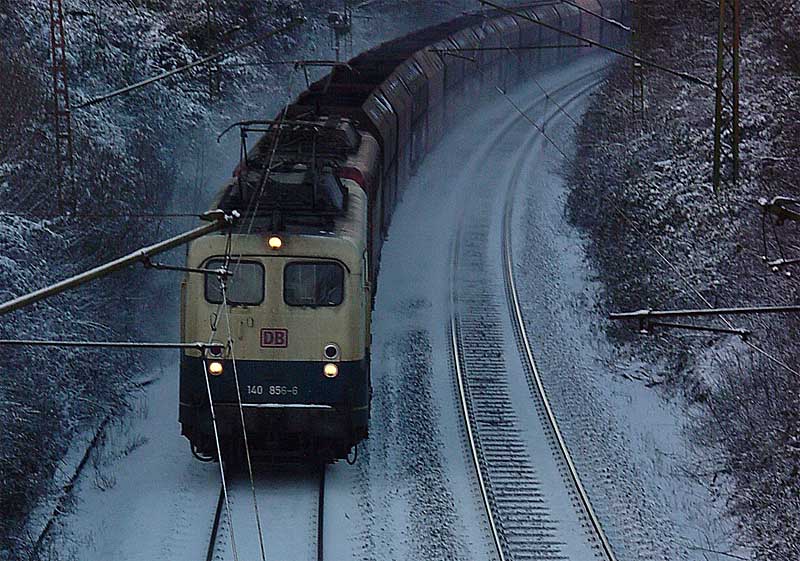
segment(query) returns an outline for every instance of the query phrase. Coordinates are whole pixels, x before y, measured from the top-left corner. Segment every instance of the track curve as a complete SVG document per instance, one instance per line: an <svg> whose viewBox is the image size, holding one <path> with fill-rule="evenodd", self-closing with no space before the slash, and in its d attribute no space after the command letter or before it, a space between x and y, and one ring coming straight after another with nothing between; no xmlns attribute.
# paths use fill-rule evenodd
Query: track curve
<svg viewBox="0 0 800 561"><path fill-rule="evenodd" d="M533 354L526 330L514 277L511 227L514 198L518 182L514 181L508 192L503 217L502 238L506 294L517 337L517 341L531 380L532 389L540 400L551 430L556 440L558 452L567 466L569 477L579 499L584 512L597 538L606 561L616 561L616 558L598 518L595 513L572 458L552 408Z"/></svg>
<svg viewBox="0 0 800 561"><path fill-rule="evenodd" d="M582 527L586 538L585 553L607 561L616 560L581 483L539 377L525 330L513 277L511 235L512 204L522 171L535 143L545 141L541 133L531 135L516 152L511 177L505 192L500 236L503 286L509 317L502 319L501 304L484 267L490 253L484 242L490 238L489 201L472 215L468 224L462 215L452 249L450 338L455 375L468 444L489 529L499 559L567 559L566 551L573 551L564 538L563 522L549 510L553 496L537 475L540 462L533 463L525 433L530 432L514 411L510 387L506 379L506 361L504 355L505 320L509 320L541 425L537 427L562 475L566 492L572 499L575 527ZM558 112L584 95L603 80L595 80L574 89L594 73L589 73L551 93L548 97L572 90L576 92L548 114L543 126L553 120ZM515 125L511 124L497 135L502 136ZM531 111L536 102L524 110Z"/></svg>

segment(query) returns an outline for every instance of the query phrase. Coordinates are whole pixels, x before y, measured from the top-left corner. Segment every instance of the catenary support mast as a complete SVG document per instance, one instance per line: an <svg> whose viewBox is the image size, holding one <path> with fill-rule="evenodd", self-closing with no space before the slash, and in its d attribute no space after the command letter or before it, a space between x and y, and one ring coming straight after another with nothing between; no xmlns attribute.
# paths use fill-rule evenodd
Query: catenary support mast
<svg viewBox="0 0 800 561"><path fill-rule="evenodd" d="M72 189L73 151L71 121L71 111L69 97L66 52L66 36L64 28L64 13L62 0L49 0L51 68L53 93L53 110L55 145L55 158L57 178L59 211L65 208L66 191ZM75 201L71 200L73 207Z"/></svg>
<svg viewBox="0 0 800 561"><path fill-rule="evenodd" d="M739 171L740 120L739 103L739 89L740 67L739 50L741 25L739 0L719 0L719 19L715 92L713 185L715 193L719 193L723 182L730 179L734 184L738 181Z"/></svg>
<svg viewBox="0 0 800 561"><path fill-rule="evenodd" d="M641 44L642 40L643 8L643 0L631 0L632 19L631 26L631 41L632 53L636 58L632 59L631 63L632 83L632 93L631 102L634 119L643 117L645 108L644 93L644 71L643 66L640 61L642 54Z"/></svg>

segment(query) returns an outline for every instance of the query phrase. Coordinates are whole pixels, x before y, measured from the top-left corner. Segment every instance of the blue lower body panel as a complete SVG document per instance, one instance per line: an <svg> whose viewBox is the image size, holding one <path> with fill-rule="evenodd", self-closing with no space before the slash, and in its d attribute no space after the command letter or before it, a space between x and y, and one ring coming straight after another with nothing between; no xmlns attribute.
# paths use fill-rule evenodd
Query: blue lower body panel
<svg viewBox="0 0 800 561"><path fill-rule="evenodd" d="M242 429L242 413L251 449L273 455L305 453L332 458L344 458L352 447L367 436L370 400L369 360L336 363L339 373L334 379L323 376L324 361L268 361L236 360L236 373L231 360L221 360L224 372L217 376L209 375L209 382L221 444L228 449L243 448ZM179 420L184 434L197 451L207 455L216 455L216 446L202 358L183 355L181 360ZM238 376L242 405L240 410L235 380Z"/></svg>

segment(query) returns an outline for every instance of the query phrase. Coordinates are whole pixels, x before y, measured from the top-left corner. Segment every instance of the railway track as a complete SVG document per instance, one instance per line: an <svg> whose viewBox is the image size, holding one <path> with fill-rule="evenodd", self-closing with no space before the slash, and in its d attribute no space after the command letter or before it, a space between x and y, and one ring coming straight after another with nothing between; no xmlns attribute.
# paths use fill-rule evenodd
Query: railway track
<svg viewBox="0 0 800 561"><path fill-rule="evenodd" d="M538 397L540 409L555 440L554 449L567 468L569 482L573 487L581 506L583 514L591 526L592 534L596 539L604 560L615 561L615 556L601 525L594 511L571 456L548 398L542 378L536 364L526 330L514 276L511 226L513 215L513 202L518 181L514 181L507 195L503 217L502 240L504 263L504 281L507 299L512 317L517 342L534 394Z"/></svg>
<svg viewBox="0 0 800 561"><path fill-rule="evenodd" d="M534 134L519 148L502 205L502 220L499 239L493 240L491 233L492 214L497 193L486 194L487 199L474 207L469 217L463 216L455 239L452 256L450 336L456 380L470 453L475 467L480 496L486 511L489 528L499 560L590 558L615 561L614 555L588 499L550 405L528 341L513 274L511 237L512 203L526 160L536 142L543 142L542 134ZM546 462L532 454L531 438L542 443L536 450L549 450L549 462L556 464L563 487L559 493L568 496L574 518L570 531L563 510L554 512L551 506L559 500L540 475L540 466ZM536 415L520 415L514 404L516 388L509 381L512 360L519 360ZM568 106L602 81L596 80L582 87L561 105ZM489 248L492 241L499 243L501 262L495 269L490 265L497 252ZM569 544L576 532L584 535L585 546ZM510 338L516 343L517 359L508 358ZM544 125L554 119L560 110L553 109ZM561 89L575 86L576 81ZM576 548L584 554L575 555Z"/></svg>
<svg viewBox="0 0 800 561"><path fill-rule="evenodd" d="M325 466L320 466L315 476L308 473L294 473L269 476L257 475L255 485L262 521L265 546L265 557L268 561L290 559L324 560L324 526ZM224 492L221 486L213 517L206 557L206 561L220 561L228 559L253 561L261 558L259 538L254 520L255 514L249 480L228 481L228 499L230 503L230 518L226 509ZM304 523L310 531L304 534L306 542L298 530Z"/></svg>

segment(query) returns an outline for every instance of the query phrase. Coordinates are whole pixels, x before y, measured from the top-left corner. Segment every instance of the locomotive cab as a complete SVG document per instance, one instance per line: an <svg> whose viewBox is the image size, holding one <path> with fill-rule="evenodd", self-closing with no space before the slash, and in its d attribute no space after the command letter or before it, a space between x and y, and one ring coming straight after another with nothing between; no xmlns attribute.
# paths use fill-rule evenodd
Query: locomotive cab
<svg viewBox="0 0 800 561"><path fill-rule="evenodd" d="M183 432L199 455L212 457L216 453L209 392L222 446L242 451L242 416L251 449L274 455L298 453L331 459L346 457L351 448L367 435L370 396L369 361L370 288L367 243L367 196L356 182L337 177L331 172L308 179L313 170L293 164L271 178L273 190L263 212L242 220L247 231L204 237L192 243L188 248L187 268L225 273L187 273L182 284L182 339L186 342L212 342L220 345L209 350L185 349L181 362L180 417ZM276 212L276 187L298 190L309 180L315 181L313 197L328 196L331 212L307 216L286 205Z"/></svg>

